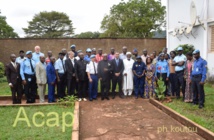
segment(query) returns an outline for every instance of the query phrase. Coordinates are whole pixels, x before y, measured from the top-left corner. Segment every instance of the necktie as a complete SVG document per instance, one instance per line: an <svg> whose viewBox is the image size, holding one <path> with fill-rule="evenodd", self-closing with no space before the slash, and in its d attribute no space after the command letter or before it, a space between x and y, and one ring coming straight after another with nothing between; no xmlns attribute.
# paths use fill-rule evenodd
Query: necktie
<svg viewBox="0 0 214 140"><path fill-rule="evenodd" d="M61 60L64 72L65 72L65 68L63 62L63 60Z"/></svg>
<svg viewBox="0 0 214 140"><path fill-rule="evenodd" d="M96 71L94 62L93 61L94 71L96 75Z"/></svg>
<svg viewBox="0 0 214 140"><path fill-rule="evenodd" d="M32 72L34 73L34 70L31 59L30 60L30 64Z"/></svg>

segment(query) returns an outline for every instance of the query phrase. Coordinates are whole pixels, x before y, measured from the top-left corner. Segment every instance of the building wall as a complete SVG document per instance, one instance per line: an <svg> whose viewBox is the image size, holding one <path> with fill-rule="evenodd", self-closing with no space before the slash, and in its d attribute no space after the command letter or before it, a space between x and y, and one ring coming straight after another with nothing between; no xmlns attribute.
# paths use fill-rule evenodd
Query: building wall
<svg viewBox="0 0 214 140"><path fill-rule="evenodd" d="M9 57L11 53L15 53L17 56L20 49L26 51L30 50L34 51L34 47L38 44L41 48L41 52L42 52L47 55L47 51L51 50L56 57L59 51L60 52L62 48L67 48L65 49L70 50L70 48L71 44L75 44L77 48L75 49L78 50L83 50L84 53L87 48L102 48L104 53L109 53L111 47L114 47L116 51L122 52L122 48L123 46L127 46L128 47L128 51L132 51L135 48L139 49L138 50L139 54L142 54L142 50L145 48L148 49L148 53L152 53L152 51L156 50L157 52L161 51L163 47L166 47L166 39L70 39L68 38L64 39L0 39L0 62L6 63L9 61Z"/></svg>
<svg viewBox="0 0 214 140"><path fill-rule="evenodd" d="M197 14L204 25L206 29L204 30L201 26L195 26L192 31L195 38L191 35L188 35L188 38L183 35L179 37L179 40L177 37L173 37L171 34L174 28L180 27L183 25L189 26L188 25L184 23L191 23L190 16L190 4L192 0L168 0L167 9L168 13L167 14L167 47L171 50L172 50L181 44L191 44L195 46L195 48L200 50L201 54L202 57L208 61L209 74L210 76L214 76L214 63L211 62L214 60L214 52L210 51L211 40L210 25L214 25L214 0L194 0L196 6L197 12ZM179 23L180 22L178 21L183 22L183 23ZM199 23L197 21L196 25Z"/></svg>

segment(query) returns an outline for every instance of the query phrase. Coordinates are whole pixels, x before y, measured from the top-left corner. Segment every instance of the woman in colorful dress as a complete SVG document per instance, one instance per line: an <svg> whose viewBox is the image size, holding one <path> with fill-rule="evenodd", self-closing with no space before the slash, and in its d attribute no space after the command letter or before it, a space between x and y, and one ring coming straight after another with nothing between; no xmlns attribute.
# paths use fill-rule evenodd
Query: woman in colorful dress
<svg viewBox="0 0 214 140"><path fill-rule="evenodd" d="M186 54L187 58L186 67L184 73L184 77L186 81L185 95L184 102L192 102L193 100L193 94L190 81L190 75L192 71L194 59L193 58L192 52L189 52Z"/></svg>
<svg viewBox="0 0 214 140"><path fill-rule="evenodd" d="M147 64L146 69L145 77L146 75L145 80L145 90L146 96L147 98L154 97L155 97L155 85L156 85L154 73L155 73L155 66L156 65L152 64L152 60L149 56L146 60L146 66Z"/></svg>

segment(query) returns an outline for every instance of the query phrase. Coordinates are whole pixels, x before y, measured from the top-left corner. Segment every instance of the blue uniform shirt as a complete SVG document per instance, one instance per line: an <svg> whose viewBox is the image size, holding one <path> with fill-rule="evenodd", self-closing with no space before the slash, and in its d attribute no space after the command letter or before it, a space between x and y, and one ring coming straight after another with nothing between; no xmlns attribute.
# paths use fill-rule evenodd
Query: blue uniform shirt
<svg viewBox="0 0 214 140"><path fill-rule="evenodd" d="M132 69L133 71L134 69L137 75L142 75L144 70L146 69L146 66L144 62L138 63L139 62L134 62Z"/></svg>
<svg viewBox="0 0 214 140"><path fill-rule="evenodd" d="M201 58L201 57L197 60L194 60L194 61L191 74L191 78L192 80L192 76L196 75L200 75L201 73L202 77L201 82L204 82L206 80L207 66L207 61Z"/></svg>
<svg viewBox="0 0 214 140"><path fill-rule="evenodd" d="M167 77L169 77L169 66L167 61L165 60L161 61L160 59L156 64L156 68L155 75L157 78L157 73L167 73Z"/></svg>
<svg viewBox="0 0 214 140"><path fill-rule="evenodd" d="M54 65L52 63L48 63L46 70L47 76L47 83L50 84L51 82L55 82L56 79L56 75Z"/></svg>
<svg viewBox="0 0 214 140"><path fill-rule="evenodd" d="M32 52L32 59L34 60L36 64L40 61L40 56L43 55L44 57L44 54L40 52L38 53L34 52L33 54Z"/></svg>
<svg viewBox="0 0 214 140"><path fill-rule="evenodd" d="M55 70L59 71L58 72L58 73L63 74L65 73L64 69L65 69L65 64L64 60L61 60L60 58L55 62L54 67L55 65ZM62 64L63 62L63 66ZM64 68L63 67L64 64Z"/></svg>
<svg viewBox="0 0 214 140"><path fill-rule="evenodd" d="M177 55L174 59L174 60L176 63L179 62L184 61L185 62L183 66L175 66L175 71L181 71L185 69L185 64L187 59L185 55L183 54L181 55Z"/></svg>
<svg viewBox="0 0 214 140"><path fill-rule="evenodd" d="M27 57L23 57L23 60L21 57L17 57L16 60L17 63L21 64L26 58Z"/></svg>
<svg viewBox="0 0 214 140"><path fill-rule="evenodd" d="M31 67L30 63L30 59L28 58L27 58L21 63L20 72L20 73L22 80L25 80L25 78L24 74L34 75L35 73L35 68L36 64L34 60L31 59L32 64L34 71L33 73Z"/></svg>
<svg viewBox="0 0 214 140"><path fill-rule="evenodd" d="M92 61L91 60L89 56L87 55L85 55L84 60L88 62Z"/></svg>

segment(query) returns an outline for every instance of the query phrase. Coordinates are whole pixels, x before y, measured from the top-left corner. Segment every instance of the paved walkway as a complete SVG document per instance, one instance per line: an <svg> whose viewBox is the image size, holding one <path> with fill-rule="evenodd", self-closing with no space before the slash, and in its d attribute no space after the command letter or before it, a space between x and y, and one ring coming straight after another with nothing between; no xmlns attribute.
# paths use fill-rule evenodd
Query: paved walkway
<svg viewBox="0 0 214 140"><path fill-rule="evenodd" d="M145 99L137 99L131 98L121 99L117 97L113 100L106 101L108 100L101 101L100 98L96 101L90 102L89 101L80 103L80 139L83 140L151 140L199 140L204 139L196 134L192 132L186 132L189 131L185 127L175 120L151 104ZM191 128L192 130L196 130L195 128Z"/></svg>

